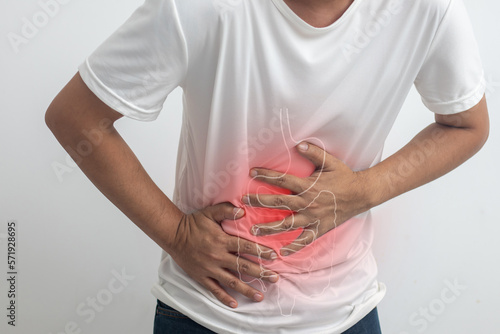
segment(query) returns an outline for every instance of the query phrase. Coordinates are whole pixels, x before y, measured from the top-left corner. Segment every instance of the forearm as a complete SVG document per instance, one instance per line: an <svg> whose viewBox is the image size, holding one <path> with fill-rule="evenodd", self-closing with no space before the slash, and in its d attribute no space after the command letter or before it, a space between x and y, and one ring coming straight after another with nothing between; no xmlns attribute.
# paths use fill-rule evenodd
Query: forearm
<svg viewBox="0 0 500 334"><path fill-rule="evenodd" d="M103 140L102 144L94 149L92 154L83 158L79 165L81 169L99 190L119 209L133 222L151 238L163 248L167 247L165 238L175 233L175 226L180 221L182 213L154 183L129 147L114 128ZM70 141L60 142L65 147L70 147L74 149L79 140L75 138Z"/></svg>
<svg viewBox="0 0 500 334"><path fill-rule="evenodd" d="M431 124L417 135L403 148L377 165L361 173L366 181L369 198L369 206L373 207L404 193L434 180L444 175L460 165L475 154L483 145L487 139L489 126L488 121L486 103L484 99L474 108L458 115L441 117L446 120L445 124L438 122Z"/></svg>
<svg viewBox="0 0 500 334"><path fill-rule="evenodd" d="M82 83L76 77L62 92L62 97L58 97L49 108L46 116L47 124L60 143L78 164L80 168L101 192L142 230L163 248L167 247L168 237L175 233L176 226L182 217L182 213L153 182L132 151L114 127L113 123L117 117L109 111L103 110L95 111L103 105L93 105L89 96L79 96ZM65 101L64 95L72 96L71 101ZM77 106L82 110L75 111L73 106Z"/></svg>

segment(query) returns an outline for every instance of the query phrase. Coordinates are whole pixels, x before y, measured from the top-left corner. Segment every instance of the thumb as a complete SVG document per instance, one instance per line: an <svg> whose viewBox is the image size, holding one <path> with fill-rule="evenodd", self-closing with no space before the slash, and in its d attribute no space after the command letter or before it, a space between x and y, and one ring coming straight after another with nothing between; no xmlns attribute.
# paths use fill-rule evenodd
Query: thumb
<svg viewBox="0 0 500 334"><path fill-rule="evenodd" d="M227 219L234 220L239 219L243 217L245 213L243 209L235 206L228 202L226 202L211 206L206 208L205 213L208 217L215 221L219 223Z"/></svg>
<svg viewBox="0 0 500 334"><path fill-rule="evenodd" d="M301 142L297 147L298 152L303 156L312 162L316 168L316 170L320 170L329 171L333 170L335 166L336 158L323 149L317 146L307 142Z"/></svg>

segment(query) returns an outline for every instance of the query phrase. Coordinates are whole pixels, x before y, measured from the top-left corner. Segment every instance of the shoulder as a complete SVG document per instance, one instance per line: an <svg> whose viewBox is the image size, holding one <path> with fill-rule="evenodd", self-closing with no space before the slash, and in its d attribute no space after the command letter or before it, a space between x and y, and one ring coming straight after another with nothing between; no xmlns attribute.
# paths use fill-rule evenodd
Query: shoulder
<svg viewBox="0 0 500 334"><path fill-rule="evenodd" d="M420 11L424 14L433 16L442 17L445 15L448 10L452 4L463 0L422 0L418 1L410 0L393 0L398 1L411 2L413 7Z"/></svg>
<svg viewBox="0 0 500 334"><path fill-rule="evenodd" d="M202 23L213 23L225 18L238 16L238 14L243 17L249 15L263 12L273 6L272 0L162 0L174 3L174 4L178 11L179 15L183 18L189 19L189 18L198 20Z"/></svg>
<svg viewBox="0 0 500 334"><path fill-rule="evenodd" d="M209 22L213 20L217 17L217 4L225 0L163 0L173 3L179 15L182 20L194 20L201 21L198 23Z"/></svg>

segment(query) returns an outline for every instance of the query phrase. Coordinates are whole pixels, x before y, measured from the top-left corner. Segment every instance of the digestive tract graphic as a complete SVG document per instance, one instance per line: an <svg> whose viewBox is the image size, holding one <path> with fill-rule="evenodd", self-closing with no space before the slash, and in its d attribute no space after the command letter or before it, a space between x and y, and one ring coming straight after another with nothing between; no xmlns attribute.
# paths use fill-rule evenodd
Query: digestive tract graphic
<svg viewBox="0 0 500 334"><path fill-rule="evenodd" d="M292 162L292 156L291 149L302 142L316 142L324 151L322 168L317 171L317 176L313 184L300 193L293 195L300 196L308 192L315 186L322 174L326 159L326 147L322 140L315 137L311 137L300 140L296 140L292 133L288 108L281 108L280 112L281 138L288 154L288 165L282 175L278 176L278 178L288 173ZM297 296L290 296L282 292L283 285L286 285L287 275L280 275L280 278L276 284L278 293L276 297L276 302L280 310L282 316L292 316L296 302ZM333 229L337 228L337 202L335 194L330 191L324 190L319 192L311 202L306 206L295 211L296 214L308 209L321 195L326 194L331 195L334 208L334 216ZM248 279L246 276L244 277L239 269L240 265L239 261L241 257L238 251L238 272L240 280L248 284L258 282L263 293L268 290L266 285L263 280L267 275L261 273L261 277ZM295 284L297 284L296 280L299 279L299 284L308 284L308 279L311 274L311 269L312 261L307 268L299 276L296 273L293 278ZM313 240L318 239L318 231L321 221L310 222L307 226L303 226L303 230L313 234ZM308 296L310 299L320 295L331 285L331 275L333 271L333 254L331 260L327 283L318 292ZM262 260L263 249L258 245L259 252L258 261L262 273L267 271ZM302 232L299 237L290 244L299 246L304 245L306 235ZM285 223L285 217L275 229L279 232L288 231L283 227L279 227ZM261 206L268 208L275 208L277 207L267 206L257 197ZM293 211L290 207L280 206L280 209L286 209ZM269 177L260 175L260 176L253 177L252 181L258 178ZM241 238L238 236L238 250L240 250L240 243ZM292 301L282 299L284 298L293 298ZM295 219L292 213L292 223ZM309 244L306 248L315 246ZM293 145L286 144L288 142L293 143ZM280 258L286 261L286 257Z"/></svg>

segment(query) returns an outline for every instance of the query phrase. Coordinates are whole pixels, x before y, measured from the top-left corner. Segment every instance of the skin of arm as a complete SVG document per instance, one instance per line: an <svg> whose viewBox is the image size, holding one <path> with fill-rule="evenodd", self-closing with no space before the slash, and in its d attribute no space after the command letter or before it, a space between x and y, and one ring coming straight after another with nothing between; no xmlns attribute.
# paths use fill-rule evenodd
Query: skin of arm
<svg viewBox="0 0 500 334"><path fill-rule="evenodd" d="M435 115L435 122L424 129L399 151L373 167L362 171L354 172L344 163L320 148L309 143L300 143L297 147L298 152L308 159L316 166L316 170L310 177L302 178L262 168L253 168L250 172L251 176L264 182L290 190L293 195L267 195L247 194L241 199L246 205L290 210L296 213L280 221L256 225L250 231L255 235L270 235L303 227L303 233L293 242L280 250L281 255L286 256L298 251L329 231L345 222L349 219L389 200L438 178L454 169L478 152L487 140L489 133L489 117L485 97L477 105L466 111L452 115Z"/></svg>
<svg viewBox="0 0 500 334"><path fill-rule="evenodd" d="M467 111L453 115L435 115L435 122L427 127L418 134L405 146L395 154L365 172L368 183L371 184L369 206L374 207L397 196L434 180L448 173L476 154L486 142L489 135L489 118L486 100L485 96L477 105ZM421 159L417 164L411 163L414 167L406 178L400 181L401 171L405 162L414 161L416 153ZM396 180L391 180L392 176Z"/></svg>
<svg viewBox="0 0 500 334"><path fill-rule="evenodd" d="M231 307L237 307L237 302L221 286L225 286L238 292L255 301L260 301L264 298L262 293L242 282L233 272L244 273L251 276L265 279L273 283L278 280L278 274L263 270L259 265L241 258L237 261L237 252L253 255L260 255L272 261L275 256L271 250L246 240L240 240L223 232L219 224L223 219L238 219L244 215L244 211L226 203L206 208L192 214L183 214L155 184L144 169L135 155L114 127L114 122L123 116L107 106L91 92L77 73L57 96L49 107L45 116L46 124L60 143L77 163L81 169L100 191L133 222L162 248L169 253L180 267L190 276L209 290L224 304ZM87 153L83 158L75 154L83 143L87 144ZM89 137L94 138L89 149Z"/></svg>

